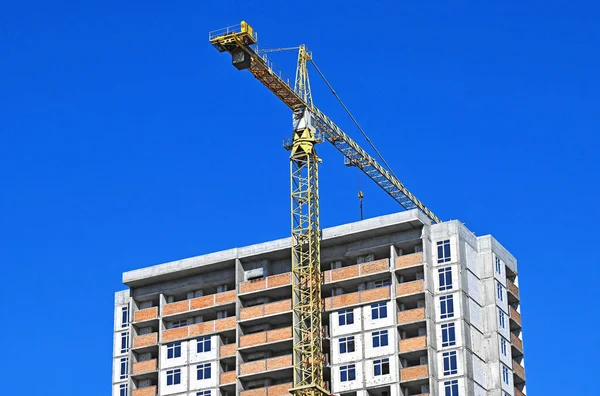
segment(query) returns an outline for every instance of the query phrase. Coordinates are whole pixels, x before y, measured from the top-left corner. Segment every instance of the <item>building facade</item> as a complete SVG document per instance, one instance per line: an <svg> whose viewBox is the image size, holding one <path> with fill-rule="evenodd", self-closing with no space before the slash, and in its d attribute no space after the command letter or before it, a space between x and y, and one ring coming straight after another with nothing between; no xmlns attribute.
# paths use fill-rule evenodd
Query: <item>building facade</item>
<svg viewBox="0 0 600 396"><path fill-rule="evenodd" d="M430 395L435 396L521 396L526 394L517 267L516 259L490 235L477 237L457 220L434 225L420 212L412 210L353 223L323 230L322 253L324 311L323 315L324 349L326 356L325 380L332 394L346 396ZM113 396L272 396L287 395L292 383L292 336L290 238L242 247L127 272L122 275L127 290L116 293L113 371Z"/></svg>

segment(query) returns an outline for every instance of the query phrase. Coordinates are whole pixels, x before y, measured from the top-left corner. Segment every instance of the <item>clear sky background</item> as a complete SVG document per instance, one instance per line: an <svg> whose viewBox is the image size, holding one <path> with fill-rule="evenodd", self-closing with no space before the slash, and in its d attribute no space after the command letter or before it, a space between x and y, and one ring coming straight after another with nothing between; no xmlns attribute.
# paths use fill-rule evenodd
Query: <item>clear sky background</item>
<svg viewBox="0 0 600 396"><path fill-rule="evenodd" d="M519 259L528 395L590 393L598 372L599 185L600 70L599 9L593 1L306 1L292 5L287 1L149 1L53 2L24 0L0 5L0 136L2 292L2 395L28 394L106 396L110 391L114 291L122 290L121 275L123 271L290 235L288 154L280 144L290 133L290 111L246 71L239 72L207 42L208 31L247 20L255 27L264 46L309 45L316 61L407 187L443 220L458 219L478 235L492 234ZM323 159L320 177L323 228L359 220L357 190L363 188L367 218L400 211L399 205L354 169L344 167L342 155L325 144L318 148ZM362 145L363 140L313 71L313 95L315 103ZM271 58L294 75L294 54L281 53Z"/></svg>

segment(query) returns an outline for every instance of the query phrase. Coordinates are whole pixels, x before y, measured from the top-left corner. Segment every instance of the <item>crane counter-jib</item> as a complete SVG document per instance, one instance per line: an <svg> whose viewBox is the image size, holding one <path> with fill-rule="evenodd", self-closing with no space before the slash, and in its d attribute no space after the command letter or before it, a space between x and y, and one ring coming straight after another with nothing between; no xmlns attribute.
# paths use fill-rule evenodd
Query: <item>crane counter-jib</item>
<svg viewBox="0 0 600 396"><path fill-rule="evenodd" d="M260 55L250 46L256 43L256 33L246 24L242 22L239 29L231 28L209 35L210 43L221 52L227 52L231 53L234 66L240 70L247 69L264 85L292 110L305 108L313 115L318 133L337 148L347 159L350 165L356 166L360 169L405 209L411 209L418 208L436 224L442 221L406 188L403 183L382 166L345 133L328 117L315 106L307 104L294 90L289 83L289 79L284 80L282 73L276 71L265 55Z"/></svg>

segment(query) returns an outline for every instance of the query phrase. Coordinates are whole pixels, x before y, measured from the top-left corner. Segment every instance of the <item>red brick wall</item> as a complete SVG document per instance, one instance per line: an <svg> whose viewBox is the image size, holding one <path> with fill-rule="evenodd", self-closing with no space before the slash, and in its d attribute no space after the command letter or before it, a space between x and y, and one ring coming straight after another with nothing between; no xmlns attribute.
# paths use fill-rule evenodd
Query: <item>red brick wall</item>
<svg viewBox="0 0 600 396"><path fill-rule="evenodd" d="M421 264L423 261L422 257L422 253L412 253L414 254L409 254L397 257L396 260L396 264L395 262L396 268L398 268L409 267L414 265Z"/></svg>
<svg viewBox="0 0 600 396"><path fill-rule="evenodd" d="M289 391L292 387L292 383L287 383L285 384L275 385L268 388L268 396L288 396L290 395ZM242 396L246 396L248 395L244 395Z"/></svg>
<svg viewBox="0 0 600 396"><path fill-rule="evenodd" d="M186 338L188 335L188 327L186 326L187 327L182 327L174 329L171 329L163 331L162 336L162 340L163 342L167 342L183 338Z"/></svg>
<svg viewBox="0 0 600 396"><path fill-rule="evenodd" d="M209 322L200 323L189 326L189 335L192 336L204 335L205 334L212 333L215 329L215 321L207 321Z"/></svg>
<svg viewBox="0 0 600 396"><path fill-rule="evenodd" d="M284 328L273 330L268 331L267 334L266 341L271 342L287 339L288 339L292 337L292 328L290 327L286 327L288 328Z"/></svg>
<svg viewBox="0 0 600 396"><path fill-rule="evenodd" d="M282 286L291 284L291 273L283 273L285 274L274 275L267 278L267 283L269 288L274 287Z"/></svg>
<svg viewBox="0 0 600 396"><path fill-rule="evenodd" d="M266 288L266 280L267 279L264 278L260 279L244 282L240 284L240 293L246 293L254 291L261 290Z"/></svg>
<svg viewBox="0 0 600 396"><path fill-rule="evenodd" d="M271 303L265 305L265 315L269 315L286 311L291 310L291 299L287 299L289 300L285 300Z"/></svg>
<svg viewBox="0 0 600 396"><path fill-rule="evenodd" d="M387 271L389 268L389 259L383 259L365 263L360 265L360 274L363 275Z"/></svg>
<svg viewBox="0 0 600 396"><path fill-rule="evenodd" d="M134 337L133 342L133 346L134 348L147 346L157 344L157 333L150 333L152 334L143 335Z"/></svg>
<svg viewBox="0 0 600 396"><path fill-rule="evenodd" d="M235 355L236 351L236 343L231 343L233 344L229 344L220 346L220 356L221 358Z"/></svg>
<svg viewBox="0 0 600 396"><path fill-rule="evenodd" d="M263 316L264 314L264 305L258 305L253 307L241 308L240 311L240 319L242 320Z"/></svg>
<svg viewBox="0 0 600 396"><path fill-rule="evenodd" d="M201 297L190 300L190 305L192 310L210 307L214 305L214 295L209 295Z"/></svg>
<svg viewBox="0 0 600 396"><path fill-rule="evenodd" d="M165 315L169 315L182 312L189 310L189 300L185 300L183 301L177 302L164 305L162 310L162 314Z"/></svg>
<svg viewBox="0 0 600 396"><path fill-rule="evenodd" d="M514 308L510 307L509 308L509 313L510 318L520 325L521 325L521 316Z"/></svg>
<svg viewBox="0 0 600 396"><path fill-rule="evenodd" d="M268 359L267 360L267 370L273 370L282 368L289 367L292 365L292 355L288 355L284 356L276 357Z"/></svg>
<svg viewBox="0 0 600 396"><path fill-rule="evenodd" d="M390 299L390 287L381 287L373 289L360 292L360 301L361 303L374 301L384 299Z"/></svg>
<svg viewBox="0 0 600 396"><path fill-rule="evenodd" d="M404 352L418 350L426 348L426 336L422 336L420 337L416 337L400 340L399 345L399 351Z"/></svg>
<svg viewBox="0 0 600 396"><path fill-rule="evenodd" d="M341 280L355 277L359 276L359 266L357 265L353 265L355 266L351 266L333 270L331 272L331 280L333 281L337 281Z"/></svg>
<svg viewBox="0 0 600 396"><path fill-rule="evenodd" d="M216 294L215 297L215 303L216 305L220 305L229 303L233 303L235 302L236 292L235 290L225 292Z"/></svg>
<svg viewBox="0 0 600 396"><path fill-rule="evenodd" d="M518 363L514 360L513 361L512 368L514 373L518 375L522 378L525 379L525 375L524 368Z"/></svg>
<svg viewBox="0 0 600 396"><path fill-rule="evenodd" d="M400 296L413 294L423 292L424 288L424 284L423 280L415 280L417 281L408 282L397 285L396 292L397 295Z"/></svg>
<svg viewBox="0 0 600 396"><path fill-rule="evenodd" d="M398 312L398 323L409 323L424 320L425 316L425 312L424 308L417 308L415 309L414 309Z"/></svg>
<svg viewBox="0 0 600 396"><path fill-rule="evenodd" d="M132 396L155 396L156 394L156 386L152 386L148 387L135 389L132 392Z"/></svg>
<svg viewBox="0 0 600 396"><path fill-rule="evenodd" d="M230 317L228 318L227 318L216 320L215 325L215 330L218 331L228 330L235 329L236 323L236 318L234 317Z"/></svg>
<svg viewBox="0 0 600 396"><path fill-rule="evenodd" d="M235 370L233 371L225 372L221 373L220 378L220 384L225 384L234 383L236 380L236 372Z"/></svg>
<svg viewBox="0 0 600 396"><path fill-rule="evenodd" d="M259 332L261 333L257 333L245 335L240 337L240 347L244 347L266 343L266 340L267 332Z"/></svg>
<svg viewBox="0 0 600 396"><path fill-rule="evenodd" d="M422 365L420 366L415 366L401 369L401 381L413 380L415 379L424 378L428 377L428 365Z"/></svg>
<svg viewBox="0 0 600 396"><path fill-rule="evenodd" d="M266 360L258 360L260 361L255 361L241 364L240 367L240 374L242 375L246 375L255 373L264 372L266 369Z"/></svg>
<svg viewBox="0 0 600 396"><path fill-rule="evenodd" d="M134 322L144 321L145 320L156 319L158 315L158 307L153 307L145 309L134 312Z"/></svg>
<svg viewBox="0 0 600 396"><path fill-rule="evenodd" d="M260 388L256 389L250 390L240 392L240 396L267 396L267 388Z"/></svg>
<svg viewBox="0 0 600 396"><path fill-rule="evenodd" d="M134 374L142 373L150 371L156 370L157 366L157 362L156 358L151 360L135 363L134 362L132 369Z"/></svg>
<svg viewBox="0 0 600 396"><path fill-rule="evenodd" d="M516 347L522 351L523 351L523 347L522 340L515 335L516 334L511 333L511 343Z"/></svg>

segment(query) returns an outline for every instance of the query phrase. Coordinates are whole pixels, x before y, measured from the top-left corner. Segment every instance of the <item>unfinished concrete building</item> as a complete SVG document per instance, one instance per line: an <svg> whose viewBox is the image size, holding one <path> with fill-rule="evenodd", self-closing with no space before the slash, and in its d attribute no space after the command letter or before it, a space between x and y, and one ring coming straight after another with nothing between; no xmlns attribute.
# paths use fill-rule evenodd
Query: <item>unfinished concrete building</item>
<svg viewBox="0 0 600 396"><path fill-rule="evenodd" d="M477 237L457 220L434 224L418 210L411 210L323 230L322 255L324 312L323 317L326 359L325 379L332 394L347 396L431 395L436 396L522 396L526 393L517 268L516 259L490 235ZM113 376L113 396L274 396L287 395L292 383L292 327L290 269L290 238L231 249L123 273L123 282L129 289L116 293L115 309Z"/></svg>

